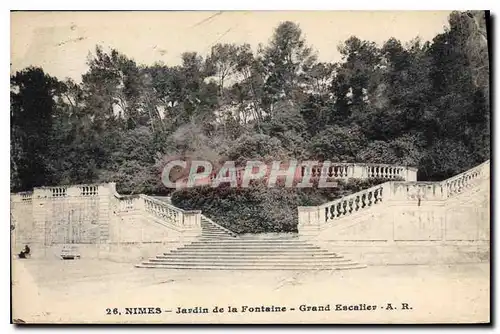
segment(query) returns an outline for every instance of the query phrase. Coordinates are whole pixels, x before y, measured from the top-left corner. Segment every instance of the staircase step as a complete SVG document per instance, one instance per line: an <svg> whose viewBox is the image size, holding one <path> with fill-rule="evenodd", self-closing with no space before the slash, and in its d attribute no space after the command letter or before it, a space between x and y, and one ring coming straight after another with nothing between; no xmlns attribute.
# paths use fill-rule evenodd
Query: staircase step
<svg viewBox="0 0 500 334"><path fill-rule="evenodd" d="M227 240L233 240L233 237L229 236L203 236L198 239L198 240L203 241L210 241Z"/></svg>
<svg viewBox="0 0 500 334"><path fill-rule="evenodd" d="M201 241L191 242L185 246L207 247L205 248L216 247L238 248L241 247L250 248L254 247L269 248L273 248L277 247L282 248L304 248L302 249L313 248L320 249L321 247L312 244L302 243L276 242L272 243L252 242L247 242L236 240L212 240L208 241Z"/></svg>
<svg viewBox="0 0 500 334"><path fill-rule="evenodd" d="M254 247L238 246L234 247L216 246L205 247L201 246L194 245L192 246L186 245L179 248L170 251L211 251L228 253L231 252L267 252L271 252L275 251L280 252L286 251L295 252L329 252L328 250L317 248L293 247L278 247L280 246L272 247L260 247L256 246Z"/></svg>
<svg viewBox="0 0 500 334"><path fill-rule="evenodd" d="M310 245L304 245L282 244L255 244L233 243L225 243L219 242L221 243L204 244L206 243L194 244L188 244L181 247L192 249L225 249L229 250L234 249L246 249L250 250L255 249L263 249L268 250L281 249L279 250L288 249L301 249L305 250L310 249L322 249L316 246Z"/></svg>
<svg viewBox="0 0 500 334"><path fill-rule="evenodd" d="M211 264L249 264L253 265L264 264L278 264L276 265L287 264L310 265L319 264L323 265L326 264L349 263L352 261L348 259L327 258L321 259L322 258L314 259L295 258L281 259L260 259L234 258L236 259L198 258L194 259L192 258L170 259L151 258L146 262L161 264L184 263L191 263L195 264L200 263Z"/></svg>
<svg viewBox="0 0 500 334"><path fill-rule="evenodd" d="M308 259L312 260L317 259L340 259L345 258L334 253L311 253L307 254L289 253L281 253L273 254L275 253L267 255L257 254L247 254L243 256L246 259L286 259L290 258L295 259L297 258L302 259ZM226 253L219 255L209 254L205 253L201 254L191 254L175 253L177 254L161 255L156 255L155 258L162 259L192 258L195 259L199 258L208 259L233 259L236 257L230 253Z"/></svg>
<svg viewBox="0 0 500 334"><path fill-rule="evenodd" d="M277 241L269 242L255 241L251 241L247 242L239 239L227 239L225 240L199 240L191 243L188 245L194 245L215 246L219 245L231 247L230 246L242 245L246 247L254 247L258 246L275 247L287 246L300 247L318 247L310 243L302 242Z"/></svg>
<svg viewBox="0 0 500 334"><path fill-rule="evenodd" d="M222 235L226 236L237 237L230 234L222 232L212 231L205 231L203 229L201 235L219 235L223 236Z"/></svg>
<svg viewBox="0 0 500 334"><path fill-rule="evenodd" d="M247 234L239 235L226 230L211 222L202 218L201 225L201 235L195 241L173 250L158 255L135 266L139 268L197 270L291 270L295 271L312 270L344 270L365 268L366 266L308 242L299 238L298 233L280 233L264 235Z"/></svg>
<svg viewBox="0 0 500 334"><path fill-rule="evenodd" d="M247 254L264 254L262 255L271 254L281 254L285 253L290 254L290 253L303 254L326 254L330 253L326 250L318 249L303 250L303 249L276 249L271 250L261 249L251 249L253 250L244 249L232 250L228 251L228 250L223 248L219 249L213 249L209 250L203 249L174 249L164 255L185 254L204 254L219 255L230 254L234 256L244 256Z"/></svg>
<svg viewBox="0 0 500 334"><path fill-rule="evenodd" d="M208 241L227 240L237 240L237 237L236 237L229 235L215 235L211 234L207 235L208 234L203 234L199 237L198 241L205 242L203 241Z"/></svg>
<svg viewBox="0 0 500 334"><path fill-rule="evenodd" d="M223 264L219 265L201 264L193 264L189 263L185 264L158 264L146 262L135 266L141 268L173 269L185 269L208 270L232 270L236 269L241 270L313 270L337 270L358 269L365 268L366 266L356 263L334 265L322 266L298 265L279 265L275 264L269 265L265 264L237 265L231 265Z"/></svg>

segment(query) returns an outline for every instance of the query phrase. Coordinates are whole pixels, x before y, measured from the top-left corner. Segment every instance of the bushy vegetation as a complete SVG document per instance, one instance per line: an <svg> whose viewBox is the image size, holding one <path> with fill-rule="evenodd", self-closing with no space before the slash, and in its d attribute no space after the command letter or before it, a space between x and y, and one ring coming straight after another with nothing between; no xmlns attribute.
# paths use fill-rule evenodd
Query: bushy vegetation
<svg viewBox="0 0 500 334"><path fill-rule="evenodd" d="M280 186L273 188L268 188L265 183L254 183L250 188L232 188L222 185L216 189L209 186L194 188L188 188L176 191L172 195L172 204L187 210L203 208L203 214L225 227L237 233L286 232L297 232L298 213L297 206L316 206L342 197L387 181L386 179L375 179L361 180L353 179L348 181L339 180L336 188L287 188Z"/></svg>
<svg viewBox="0 0 500 334"><path fill-rule="evenodd" d="M290 21L281 23L267 42L254 53L249 45L215 44L208 55L184 52L181 65L140 64L118 51L97 47L80 82L51 77L40 68L28 68L11 75L11 191L27 190L37 186L115 181L121 193L165 194L171 191L162 185L160 174L166 157L184 155L215 160L234 159L241 162L246 159L328 159L335 162L376 162L406 164L419 167L419 180L440 180L465 170L488 159L490 154L489 65L484 12L452 12L448 26L431 41L414 40L406 45L391 37L381 45L352 36L338 46L343 60L336 63L318 63L315 50L307 44L299 26ZM236 203L239 196L250 196L261 208L266 208L266 196L296 204L298 195L279 190L256 190L255 196L248 194L249 190L238 190L226 196ZM291 212L270 220L264 219L269 211L258 209L261 221L280 221L287 226ZM249 216L249 222L256 221L255 209L240 207L241 213ZM217 204L218 213L224 204Z"/></svg>

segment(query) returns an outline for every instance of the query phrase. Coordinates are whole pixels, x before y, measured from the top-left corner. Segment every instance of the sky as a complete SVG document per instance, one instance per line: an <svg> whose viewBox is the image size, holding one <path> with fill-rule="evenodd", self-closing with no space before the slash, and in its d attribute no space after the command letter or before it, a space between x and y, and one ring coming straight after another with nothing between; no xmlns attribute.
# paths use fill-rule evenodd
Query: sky
<svg viewBox="0 0 500 334"><path fill-rule="evenodd" d="M204 56L209 53L211 46L217 43L249 43L255 49L259 43L267 43L271 37L274 29L282 21L292 21L299 24L307 41L318 53L319 60L331 62L341 60L336 47L352 35L381 44L392 36L406 43L418 36L423 40L430 40L447 26L448 11L263 11L238 11L212 12L206 11L158 12L11 12L11 74L28 66L40 66L47 73L60 79L69 77L79 82L87 69L86 63L88 55L94 51L97 44L102 45L106 51L113 47L141 64L151 64L160 61L168 65L180 65L182 52L195 51Z"/></svg>

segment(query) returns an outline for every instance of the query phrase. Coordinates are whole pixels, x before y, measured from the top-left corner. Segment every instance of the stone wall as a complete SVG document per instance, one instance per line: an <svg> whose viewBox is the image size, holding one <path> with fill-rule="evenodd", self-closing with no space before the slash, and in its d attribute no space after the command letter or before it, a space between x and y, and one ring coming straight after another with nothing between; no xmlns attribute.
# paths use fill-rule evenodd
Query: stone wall
<svg viewBox="0 0 500 334"><path fill-rule="evenodd" d="M13 253L18 252L28 243L35 257L58 257L64 244L76 244L82 257L91 258L105 258L120 261L128 261L133 262L180 246L195 239L201 232L201 211L185 211L158 200L143 195L137 196L122 196L117 193L115 183L36 188L30 193L11 194L11 222L14 226L12 242Z"/></svg>
<svg viewBox="0 0 500 334"><path fill-rule="evenodd" d="M318 244L329 249L354 256L360 261L370 264L393 264L459 262L484 261L489 259L490 221L490 183L488 162L487 166L480 166L482 172L472 177L466 173L462 177L458 188L455 187L455 178L438 183L417 182L413 183L390 182L319 207L299 207L299 233L301 238Z"/></svg>

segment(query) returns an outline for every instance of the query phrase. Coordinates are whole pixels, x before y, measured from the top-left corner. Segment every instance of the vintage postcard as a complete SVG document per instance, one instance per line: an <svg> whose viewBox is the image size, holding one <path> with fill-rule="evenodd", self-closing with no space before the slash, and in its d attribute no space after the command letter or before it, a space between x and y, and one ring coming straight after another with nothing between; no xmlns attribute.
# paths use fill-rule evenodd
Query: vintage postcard
<svg viewBox="0 0 500 334"><path fill-rule="evenodd" d="M454 11L66 11L11 11L10 133L10 203L12 324L371 324L490 323L490 172L489 11Z"/></svg>

